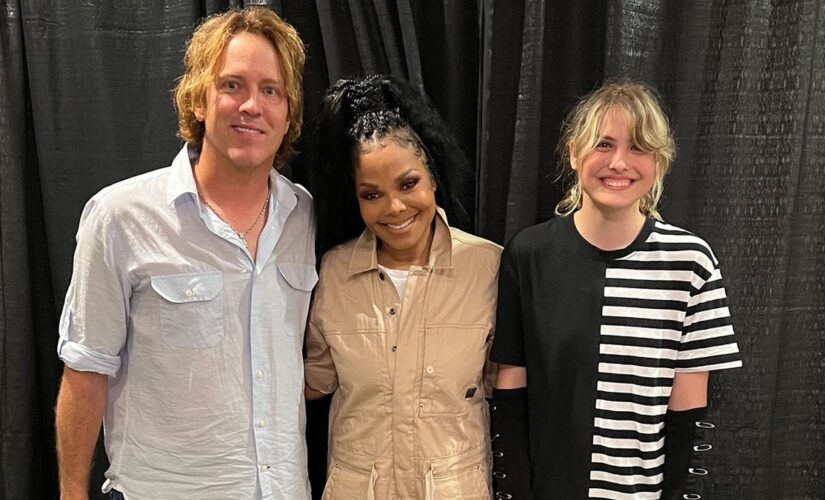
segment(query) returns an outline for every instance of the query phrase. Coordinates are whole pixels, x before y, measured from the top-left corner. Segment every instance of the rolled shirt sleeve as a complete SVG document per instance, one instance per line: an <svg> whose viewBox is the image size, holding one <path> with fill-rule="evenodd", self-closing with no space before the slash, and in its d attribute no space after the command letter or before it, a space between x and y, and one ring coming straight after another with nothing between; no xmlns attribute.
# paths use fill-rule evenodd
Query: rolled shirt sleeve
<svg viewBox="0 0 825 500"><path fill-rule="evenodd" d="M130 287L125 275L126 263L122 262L121 239L118 229L112 222L113 214L109 214L97 196L88 202L82 214L77 235L77 246L74 257L72 278L67 294L59 324L58 356L68 367L80 371L90 371L115 377L121 365L120 353L126 341L129 293Z"/></svg>

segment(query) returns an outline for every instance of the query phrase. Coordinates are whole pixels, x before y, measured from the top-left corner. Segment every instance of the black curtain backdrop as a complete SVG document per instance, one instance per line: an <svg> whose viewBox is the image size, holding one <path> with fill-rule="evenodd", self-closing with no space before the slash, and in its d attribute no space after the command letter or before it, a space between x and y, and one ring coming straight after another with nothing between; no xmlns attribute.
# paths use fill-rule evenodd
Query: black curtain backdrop
<svg viewBox="0 0 825 500"><path fill-rule="evenodd" d="M678 159L666 183L663 213L667 220L697 232L710 242L722 264L745 368L711 376L711 417L718 425L710 458L709 499L825 499L825 247L825 1L750 1L580 0L575 2L532 0L346 0L86 2L0 0L0 418L0 499L58 498L52 411L62 366L56 356L57 320L70 277L76 227L83 204L97 190L120 179L167 165L179 147L170 93L180 72L184 43L202 16L245 4L268 5L297 27L308 48L305 121L309 124L324 88L339 78L377 72L395 73L423 87L456 133L474 169L474 177L462 178L459 195L475 216L473 231L502 244L524 226L549 218L561 193L553 154L562 117L576 99L608 78L633 77L658 87L677 133ZM324 401L310 406L309 438L314 482L323 480ZM106 458L99 452L91 489L98 493ZM300 182L306 175L299 156L286 172Z"/></svg>

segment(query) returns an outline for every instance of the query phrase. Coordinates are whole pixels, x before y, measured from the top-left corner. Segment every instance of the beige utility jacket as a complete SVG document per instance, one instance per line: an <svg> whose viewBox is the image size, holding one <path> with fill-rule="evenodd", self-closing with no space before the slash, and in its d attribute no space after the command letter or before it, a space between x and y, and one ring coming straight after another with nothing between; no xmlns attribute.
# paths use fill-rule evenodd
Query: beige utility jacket
<svg viewBox="0 0 825 500"><path fill-rule="evenodd" d="M403 305L391 280L378 268L375 236L367 229L360 237L330 250L324 257L311 311L305 367L307 385L326 394L335 391L330 412L329 468L323 499L427 499L490 499L490 453L486 396L492 388L495 369L487 360L493 334L497 275L501 246L449 227L439 210L428 266L411 266Z"/></svg>

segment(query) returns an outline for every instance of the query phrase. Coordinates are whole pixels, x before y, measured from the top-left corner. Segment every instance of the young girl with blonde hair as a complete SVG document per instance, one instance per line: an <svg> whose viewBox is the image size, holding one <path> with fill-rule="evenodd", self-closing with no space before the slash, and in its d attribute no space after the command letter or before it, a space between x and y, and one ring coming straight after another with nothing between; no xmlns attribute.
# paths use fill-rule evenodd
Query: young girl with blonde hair
<svg viewBox="0 0 825 500"><path fill-rule="evenodd" d="M580 101L565 123L559 149L564 165L568 192L556 208L557 218L526 229L514 237L502 253L496 333L490 359L501 364L492 409L495 489L499 498L681 498L702 499L697 479L709 472L701 466L701 453L712 447L708 442L696 442L698 431L713 425L703 421L709 371L741 366L717 259L705 241L684 229L663 222L657 207L666 174L676 153L668 121L651 89L637 82L608 83Z"/></svg>

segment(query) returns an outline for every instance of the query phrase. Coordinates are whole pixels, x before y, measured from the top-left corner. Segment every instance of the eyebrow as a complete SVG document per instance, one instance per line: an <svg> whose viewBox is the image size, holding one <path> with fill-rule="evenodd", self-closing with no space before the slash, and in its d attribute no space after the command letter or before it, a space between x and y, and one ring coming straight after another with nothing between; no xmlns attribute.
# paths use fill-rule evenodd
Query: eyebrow
<svg viewBox="0 0 825 500"><path fill-rule="evenodd" d="M395 183L399 183L409 176L410 174L415 172L417 170L414 168L410 168L404 172L396 177ZM359 187L375 188L377 185L371 183L365 182L359 183Z"/></svg>
<svg viewBox="0 0 825 500"><path fill-rule="evenodd" d="M218 74L216 78L217 80L230 79L246 80L242 75L235 73L226 73L222 74ZM266 84L285 85L284 81L280 79L263 79L262 82Z"/></svg>
<svg viewBox="0 0 825 500"><path fill-rule="evenodd" d="M399 183L409 176L411 173L415 172L415 168L410 168L398 176L396 178L394 182Z"/></svg>

